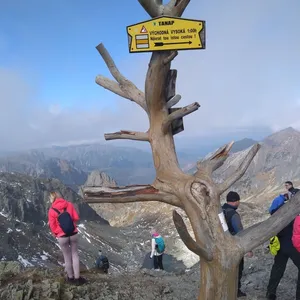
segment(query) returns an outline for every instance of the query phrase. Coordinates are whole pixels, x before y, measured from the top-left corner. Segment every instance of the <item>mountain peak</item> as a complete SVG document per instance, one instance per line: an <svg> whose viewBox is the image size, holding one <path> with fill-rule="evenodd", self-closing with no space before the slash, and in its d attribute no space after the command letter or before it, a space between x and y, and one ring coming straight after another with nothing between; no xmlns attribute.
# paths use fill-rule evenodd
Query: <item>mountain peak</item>
<svg viewBox="0 0 300 300"><path fill-rule="evenodd" d="M274 133L266 138L263 142L267 144L278 144L283 142L287 140L288 139L300 139L300 132L293 128L293 127L289 127Z"/></svg>

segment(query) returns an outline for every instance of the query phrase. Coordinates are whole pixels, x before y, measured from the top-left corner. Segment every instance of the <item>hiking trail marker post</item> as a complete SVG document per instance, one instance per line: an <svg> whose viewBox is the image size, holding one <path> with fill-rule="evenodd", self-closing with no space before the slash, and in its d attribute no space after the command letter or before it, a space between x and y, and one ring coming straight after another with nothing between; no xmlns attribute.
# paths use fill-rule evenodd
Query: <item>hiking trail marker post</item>
<svg viewBox="0 0 300 300"><path fill-rule="evenodd" d="M159 17L147 21L138 23L133 25L127 26L127 30L129 47L129 52L134 53L159 51L182 50L205 49L205 21L170 17Z"/></svg>
<svg viewBox="0 0 300 300"><path fill-rule="evenodd" d="M136 53L160 51L173 51L173 55L176 56L178 50L190 50L205 49L206 44L205 33L205 21L163 16L139 23L133 25L127 26L127 30L129 49L129 53ZM167 94L167 106L170 114L177 110L183 109L181 107L177 108L170 108L180 101L181 96L175 94L175 83L173 88L169 85L166 92ZM181 117L171 122L172 132L174 135L184 130L183 118ZM176 70L170 70L175 78L176 79L168 81L171 83L176 81L177 74Z"/></svg>

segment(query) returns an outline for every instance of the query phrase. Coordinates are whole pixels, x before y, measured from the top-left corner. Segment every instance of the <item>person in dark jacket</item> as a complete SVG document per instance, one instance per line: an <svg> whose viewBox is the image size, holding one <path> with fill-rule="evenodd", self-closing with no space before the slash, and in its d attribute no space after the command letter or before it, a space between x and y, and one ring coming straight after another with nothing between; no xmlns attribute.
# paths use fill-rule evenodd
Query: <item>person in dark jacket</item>
<svg viewBox="0 0 300 300"><path fill-rule="evenodd" d="M291 183L291 181L286 181L285 184L285 188L287 189L288 199L291 199L299 190L300 189L294 188L292 181Z"/></svg>
<svg viewBox="0 0 300 300"><path fill-rule="evenodd" d="M236 210L237 210L240 204L240 197L238 193L233 191L230 191L227 195L226 200L228 201L222 207L225 217L226 222L228 226L229 232L233 235L234 235L243 230L243 227L240 216ZM239 266L238 288L238 297L243 297L247 295L245 293L241 291L241 280L244 267L244 259L242 259ZM249 258L250 257L254 256L253 255L252 251L248 253Z"/></svg>
<svg viewBox="0 0 300 300"><path fill-rule="evenodd" d="M284 274L288 260L291 259L298 269L298 277L296 295L296 300L300 300L300 254L293 245L292 240L293 232L294 220L283 229L277 234L280 244L280 249L274 258L274 262L271 271L269 282L267 287L267 291L266 298L270 300L276 300L276 291L281 279ZM295 195L299 190L294 188L292 182L288 181L284 184L289 193L285 200L289 199ZM283 204L278 205L277 210L274 205L275 198L271 206L270 213L271 215L277 211Z"/></svg>
<svg viewBox="0 0 300 300"><path fill-rule="evenodd" d="M103 255L101 250L99 250L98 255L98 257L95 263L96 267L96 268L101 270L105 273L107 274L108 272L109 267L109 263L108 258L104 255Z"/></svg>

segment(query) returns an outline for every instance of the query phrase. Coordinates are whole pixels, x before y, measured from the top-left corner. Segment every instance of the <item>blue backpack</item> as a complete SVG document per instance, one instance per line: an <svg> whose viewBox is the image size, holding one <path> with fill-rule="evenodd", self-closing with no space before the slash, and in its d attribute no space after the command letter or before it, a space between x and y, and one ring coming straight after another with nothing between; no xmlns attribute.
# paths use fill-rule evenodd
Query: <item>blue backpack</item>
<svg viewBox="0 0 300 300"><path fill-rule="evenodd" d="M163 253L165 250L165 244L163 239L160 235L160 237L155 237L155 240L158 254L159 253Z"/></svg>
<svg viewBox="0 0 300 300"><path fill-rule="evenodd" d="M280 195L276 197L273 201L269 209L269 213L272 215L274 213L281 207L285 204L286 200L284 196L285 195Z"/></svg>

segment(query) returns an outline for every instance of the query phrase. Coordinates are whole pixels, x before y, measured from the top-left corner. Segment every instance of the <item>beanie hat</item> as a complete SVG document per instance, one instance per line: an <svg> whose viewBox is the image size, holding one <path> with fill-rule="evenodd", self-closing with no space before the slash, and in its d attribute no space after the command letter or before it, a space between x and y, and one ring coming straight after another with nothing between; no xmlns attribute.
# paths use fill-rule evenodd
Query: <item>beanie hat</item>
<svg viewBox="0 0 300 300"><path fill-rule="evenodd" d="M230 191L227 195L226 199L228 203L229 202L235 202L240 200L240 197L238 193L233 191Z"/></svg>

